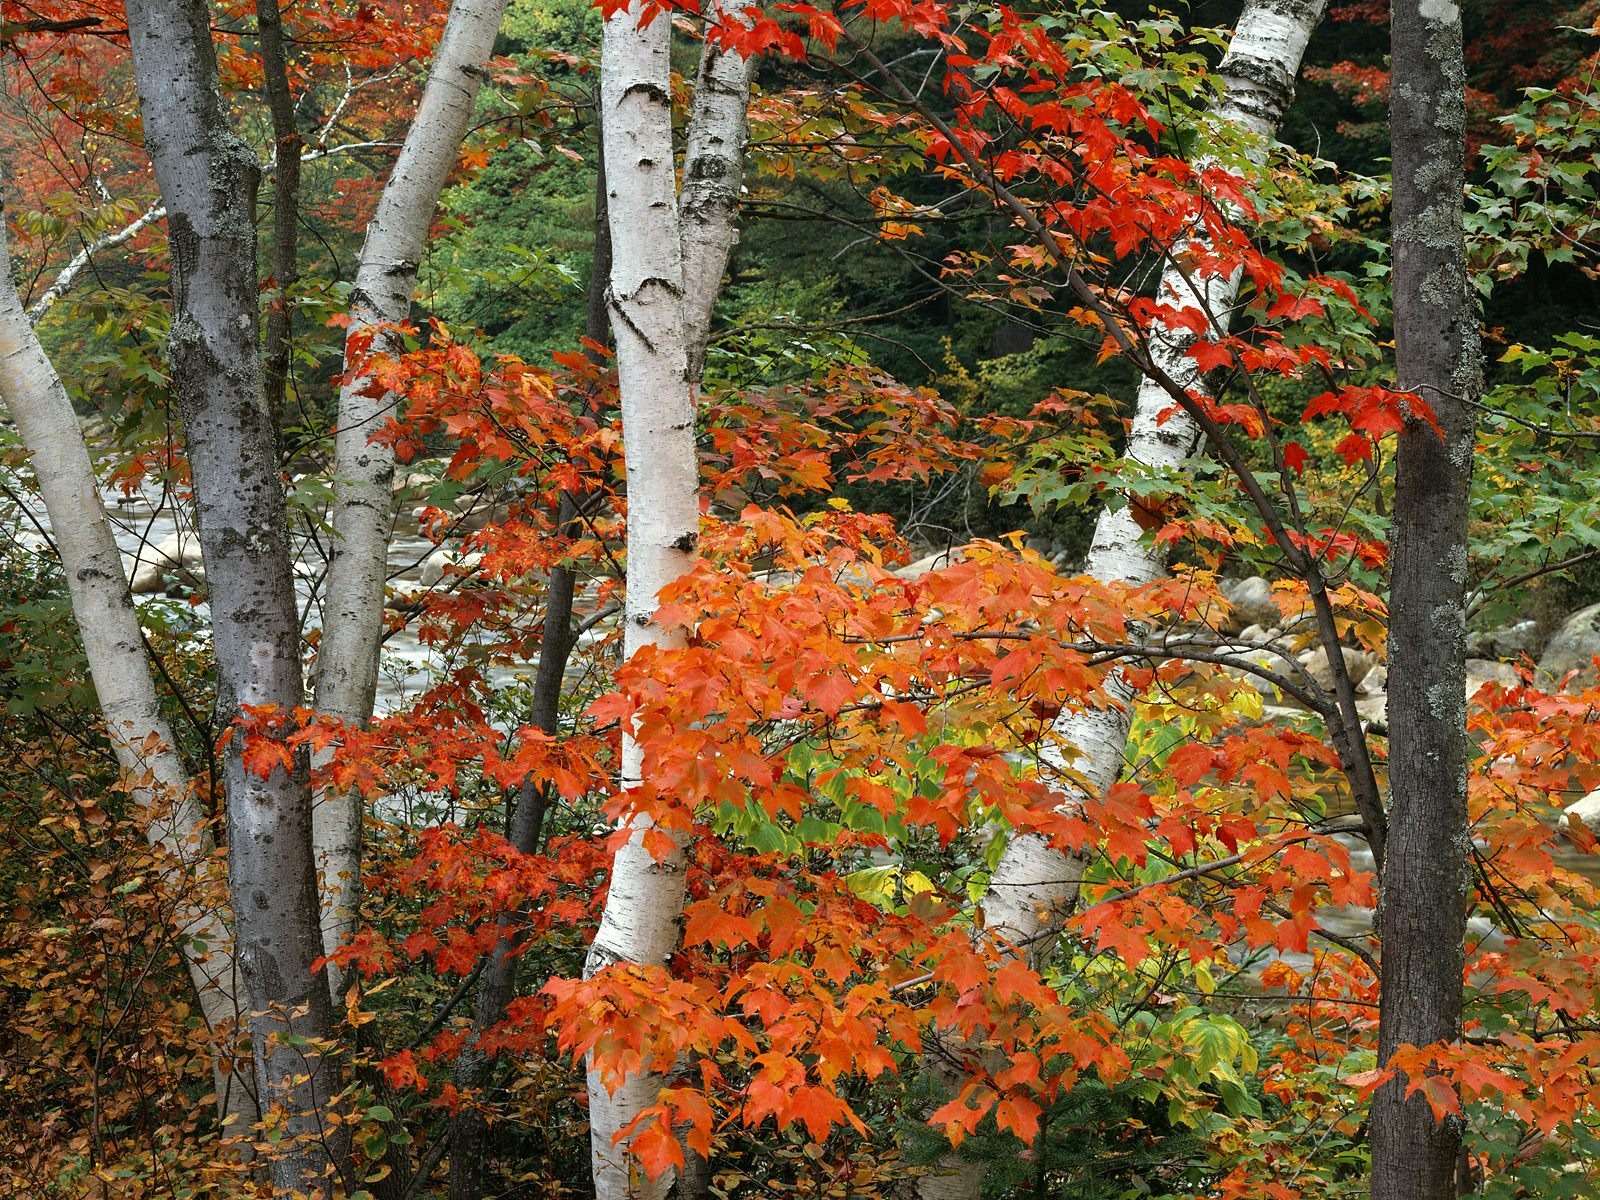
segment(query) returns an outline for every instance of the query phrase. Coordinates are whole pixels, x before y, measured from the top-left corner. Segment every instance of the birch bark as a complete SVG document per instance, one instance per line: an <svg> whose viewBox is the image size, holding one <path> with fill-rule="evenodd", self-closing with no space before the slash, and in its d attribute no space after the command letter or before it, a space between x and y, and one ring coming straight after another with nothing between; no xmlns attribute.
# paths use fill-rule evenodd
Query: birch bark
<svg viewBox="0 0 1600 1200"><path fill-rule="evenodd" d="M1250 0L1240 17L1227 55L1218 69L1227 88L1211 119L1266 139L1275 135L1293 95L1293 86L1307 42L1322 14L1326 0ZM986 928L1020 944L1027 944L1075 903L1082 864L1029 836L1012 842L998 867L983 905ZM1090 792L1102 791L1114 782L1122 766L1134 695L1119 674L1107 682L1112 705L1061 715L1054 733L1078 753L1066 766L1081 776ZM1164 550L1145 539L1128 506L1099 514L1085 572L1099 580L1143 585L1158 579L1167 569ZM1162 424L1157 417L1173 405L1165 386L1146 380L1140 387L1126 451L1127 459L1149 467L1169 470L1181 467L1198 450L1200 432L1187 414L1175 413ZM1175 268L1166 270L1159 294L1177 309L1212 314L1215 323L1210 336L1225 335L1238 287L1238 275L1195 283ZM1185 353L1197 337L1184 329L1155 330L1149 352L1155 364L1185 390L1203 391L1205 386L1195 361ZM1068 805L1078 804L1082 791L1069 787Z"/></svg>
<svg viewBox="0 0 1600 1200"><path fill-rule="evenodd" d="M146 814L146 839L166 856L165 883L179 896L191 889L212 849L206 818L161 709L119 551L101 506L99 489L80 426L60 378L38 340L13 281L6 230L0 218L0 396L30 455L67 581L73 609L109 737L120 768L133 784L133 797ZM238 1015L234 1001L231 935L220 912L189 906L180 917L186 964L209 1028L230 1027Z"/></svg>
<svg viewBox="0 0 1600 1200"><path fill-rule="evenodd" d="M1387 850L1382 868L1378 928L1382 953L1378 1061L1385 1064L1400 1046L1456 1042L1461 1038L1466 925L1473 849L1468 821L1465 680L1469 494L1474 456L1476 403L1483 392L1479 319L1467 272L1463 207L1465 176L1465 102L1461 13L1454 0L1397 0L1392 6L1392 243L1396 372L1399 388L1419 394L1438 418L1444 437L1419 419L1408 420L1399 437L1391 541L1388 722L1391 793ZM1403 1077L1381 1086L1372 1098L1372 1197L1376 1200L1442 1200L1457 1194L1456 1169L1463 1134L1459 1118L1438 1122L1421 1093L1407 1098Z"/></svg>
<svg viewBox="0 0 1600 1200"><path fill-rule="evenodd" d="M362 367L364 343L380 355L396 345L386 329L407 320L426 239L443 189L456 163L507 0L454 0L435 55L424 94L368 229L354 283L346 345L346 380L339 398L333 474L333 540L315 682L317 709L353 725L365 725L372 716L377 683L389 545L394 515L392 450L369 440L393 413L399 398L375 389L371 372ZM317 860L323 883L323 945L330 952L354 929L359 907L362 796L354 792L319 795L314 814ZM330 969L330 988L339 989L339 975Z"/></svg>
<svg viewBox="0 0 1600 1200"><path fill-rule="evenodd" d="M303 701L300 643L290 564L286 509L271 415L264 398L259 342L254 199L260 172L255 156L230 128L220 96L210 8L204 0L130 0L126 8L146 142L168 215L174 313L169 345L172 383L182 417L210 594L220 723L230 725L246 705L291 710ZM223 751L230 885L235 921L235 949L244 986L263 1108L276 1105L284 1136L270 1169L280 1192L326 1188L336 1151L324 1120L324 1105L334 1089L333 1068L318 1049L332 1029L327 990L310 968L321 951L316 880L311 849L311 805L304 764L263 777L244 767L241 736L233 736Z"/></svg>
<svg viewBox="0 0 1600 1200"><path fill-rule="evenodd" d="M684 319L689 378L697 384L703 375L714 305L720 293L729 258L737 241L745 156L748 139L748 110L755 60L722 50L709 42L702 49L688 125L680 198L684 293ZM721 3L712 7L717 19L728 20Z"/></svg>
<svg viewBox="0 0 1600 1200"><path fill-rule="evenodd" d="M606 20L603 37L600 104L613 260L610 293L627 461L627 564L624 655L631 656L644 647L681 647L686 631L660 625L655 619L659 590L690 569L698 543L698 471L694 440L695 407L688 362L682 242L675 172L670 84L670 22L658 19L640 29L640 0ZM585 966L586 977L616 963L663 964L676 946L684 896L684 856L680 846L658 863L643 844L648 821L632 820L629 839L614 856L608 900ZM612 1144L618 1132L654 1101L661 1081L651 1073L631 1076L612 1094L593 1071L588 1080L593 1174L597 1200L665 1197L673 1180L647 1181L625 1142ZM643 757L636 741L624 732L620 781L625 789L642 781Z"/></svg>
<svg viewBox="0 0 1600 1200"><path fill-rule="evenodd" d="M1261 138L1275 137L1290 101L1306 45L1323 12L1327 0L1247 0L1219 72L1226 89L1210 116L1215 125L1229 125ZM1043 952L1044 934L1074 906L1085 861L1052 848L1037 836L1024 836L1009 843L982 903L984 937L1014 944L1034 957ZM1113 785L1122 767L1136 694L1119 672L1106 680L1107 705L1061 714L1053 733L1076 755L1053 764L1067 780L1065 806L1072 807ZM1201 434L1192 420L1180 411L1161 423L1158 415L1172 408L1171 392L1149 378L1140 385L1125 455L1131 461L1156 469L1178 469L1198 451ZM1167 568L1164 549L1144 539L1129 507L1100 512L1084 572L1099 580L1143 585L1160 578ZM1174 267L1163 272L1158 295L1180 311L1198 311L1212 318L1211 336L1225 335L1238 289L1239 275L1195 281ZM1154 364L1186 391L1203 391L1205 385L1196 363L1186 352L1197 336L1179 327L1153 330L1149 353ZM922 1200L951 1200L979 1195L982 1170L951 1155L918 1184Z"/></svg>

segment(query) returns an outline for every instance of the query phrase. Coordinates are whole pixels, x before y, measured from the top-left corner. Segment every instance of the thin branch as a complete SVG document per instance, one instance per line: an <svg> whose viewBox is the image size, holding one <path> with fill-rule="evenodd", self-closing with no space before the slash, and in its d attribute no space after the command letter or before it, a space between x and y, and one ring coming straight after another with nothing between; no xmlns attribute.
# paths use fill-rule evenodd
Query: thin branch
<svg viewBox="0 0 1600 1200"><path fill-rule="evenodd" d="M58 274L53 282L26 311L31 322L37 324L52 305L64 295L96 254L123 245L152 223L165 219L166 208L158 202L153 204L139 216L119 230L102 234L93 241L83 246Z"/></svg>

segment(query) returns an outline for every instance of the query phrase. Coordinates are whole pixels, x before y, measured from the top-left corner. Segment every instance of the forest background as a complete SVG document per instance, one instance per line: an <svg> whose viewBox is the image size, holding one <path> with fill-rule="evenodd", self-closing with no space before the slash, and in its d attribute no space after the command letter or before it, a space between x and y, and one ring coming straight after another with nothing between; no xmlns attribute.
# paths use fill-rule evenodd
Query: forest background
<svg viewBox="0 0 1600 1200"><path fill-rule="evenodd" d="M141 8L9 8L3 25L5 197L15 304L1 303L7 363L36 335L82 426L133 593L169 746L126 755L83 650L60 517L39 502L40 450L6 427L0 811L3 1181L22 1196L435 1195L796 1195L1273 1196L1382 1194L1372 1097L1399 1085L1446 1139L1450 1194L1587 1196L1600 1169L1590 1094L1599 1057L1591 858L1600 536L1592 465L1598 380L1593 4L1465 3L1466 246L1486 344L1467 576L1471 837L1433 847L1468 873L1461 969L1442 971L1467 1008L1454 1036L1379 1062L1378 836L1363 788L1386 789L1393 450L1404 425L1391 349L1388 4L1337 3L1315 30L1276 148L1214 124L1241 5L1204 2L1174 16L1131 2L1022 15L998 10L879 4L839 30L805 4L764 21L676 12L670 92L689 209L697 98L717 94L704 29L759 51L736 201L737 236L699 354L690 335L679 379L696 378L699 561L662 594L682 639L624 657L629 542L617 351L663 344L622 302L598 138L600 10L513 0L470 68L463 139L450 140L396 313L376 300L385 189L445 26L445 9L260 3L213 14L220 109L254 154L251 319L259 315L266 471L284 484L296 676L339 625L334 583L351 402L401 460L380 576L383 648L362 704L341 712L324 675L241 709L211 617L226 568L202 545L174 329L169 190L151 170L128 40ZM241 894L213 844L242 845L227 796L294 778L324 814L355 798L357 871L323 858L319 986L254 1006L217 965ZM1198 279L1246 276L1238 326L1190 326L1210 448L1169 469L1136 460L1124 423L1186 307L1159 280L1184 265ZM596 960L619 842L688 888L655 914L672 939L658 956ZM1071 863L1070 894L999 919L993 880L1030 834ZM1097 569L1095 531L1104 511L1126 513L1172 566L1149 583ZM1126 712L1111 778L1096 782L1064 713ZM1041 151L1030 106L1056 88L1096 117ZM986 131L985 155L963 160L947 121ZM316 898L287 888L274 902L318 925ZM607 1129L623 1075L648 1094ZM1273 533L1274 504L1303 507L1296 540ZM963 63L949 29L983 40L990 57ZM1052 154L1081 163L1090 183L1050 176ZM20 418L18 375L0 393Z"/></svg>

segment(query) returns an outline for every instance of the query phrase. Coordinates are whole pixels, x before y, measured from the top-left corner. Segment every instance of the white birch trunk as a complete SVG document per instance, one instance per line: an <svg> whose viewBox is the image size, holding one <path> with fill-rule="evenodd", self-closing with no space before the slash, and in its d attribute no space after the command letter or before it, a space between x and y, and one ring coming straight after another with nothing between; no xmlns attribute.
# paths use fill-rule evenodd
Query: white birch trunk
<svg viewBox="0 0 1600 1200"><path fill-rule="evenodd" d="M707 44L702 51L688 124L680 200L682 235L685 334L690 378L697 382L703 373L713 311L737 236L746 146L748 142L748 108L755 61ZM712 11L723 20L723 6L717 2Z"/></svg>
<svg viewBox="0 0 1600 1200"><path fill-rule="evenodd" d="M1322 15L1327 0L1247 0L1219 72L1227 88L1210 119L1266 139L1275 136L1289 104L1306 45ZM1012 840L997 867L982 905L984 937L1014 944L1032 957L1042 949L1041 940L1074 906L1086 862L1030 835ZM1075 753L1070 760L1052 765L1071 771L1084 785L1064 781L1066 809L1079 807L1088 793L1101 793L1115 782L1123 765L1136 694L1119 672L1107 679L1108 706L1061 714L1052 732ZM1146 585L1166 573L1165 550L1143 537L1129 507L1100 512L1084 573L1102 581ZM1157 416L1172 407L1169 391L1148 379L1140 387L1125 457L1146 466L1167 470L1179 468L1199 450L1200 434L1192 419L1179 411L1160 424ZM1207 312L1215 320L1210 337L1226 334L1240 275L1194 283L1182 271L1168 267L1161 279L1159 297L1179 310ZM1205 388L1196 362L1185 353L1197 338L1183 329L1153 330L1150 346L1152 361L1180 386L1193 392ZM982 1176L952 1155L919 1184L922 1200L977 1197Z"/></svg>
<svg viewBox="0 0 1600 1200"><path fill-rule="evenodd" d="M699 525L694 394L689 382L684 309L683 256L676 187L670 91L670 22L658 18L641 30L638 1L606 22L603 40L600 102L613 255L610 297L627 459L627 566L625 655L647 646L669 648L683 645L685 632L655 621L658 591L687 571L695 558ZM634 820L630 838L613 860L609 897L585 967L586 977L616 962L663 965L676 946L684 898L684 856L679 848L658 864L642 844L647 822ZM655 1100L661 1080L648 1074L631 1077L613 1096L592 1071L588 1083L596 1200L665 1197L674 1180L648 1181L624 1144L612 1145L613 1136ZM622 785L635 785L643 777L640 747L625 733L622 746Z"/></svg>
<svg viewBox="0 0 1600 1200"><path fill-rule="evenodd" d="M172 386L180 409L210 596L220 725L229 726L248 704L288 712L304 701L298 618L290 566L287 516L273 418L265 399L260 358L254 200L260 172L254 153L233 133L221 100L209 5L205 0L129 0L126 10L146 144L168 214L174 313L169 345ZM263 1102L281 1108L283 1139L269 1164L277 1191L321 1194L340 1150L341 1135L326 1120L325 1106L337 1087L335 1065L319 1052L333 1030L327 988L310 967L321 951L317 887L311 840L311 800L303 760L262 777L243 765L243 736L233 736L222 753L235 942Z"/></svg>
<svg viewBox="0 0 1600 1200"><path fill-rule="evenodd" d="M367 232L354 283L346 345L346 369L355 365L359 343L372 336L371 350L381 353L395 344L379 327L401 323L408 317L419 265L442 190L454 169L507 0L454 0L422 98ZM341 721L364 726L372 717L378 674L389 544L394 519L392 450L369 441L395 411L397 396L372 392L371 372L360 372L343 386L338 406L333 475L333 539L315 681L315 707ZM363 800L358 792L320 794L314 808L314 839L322 882L322 938L329 953L354 930L358 911ZM330 966L329 983L336 996L340 989L340 974Z"/></svg>
<svg viewBox="0 0 1600 1200"><path fill-rule="evenodd" d="M1227 90L1211 115L1215 123L1232 125L1262 138L1274 137L1293 94L1293 86L1306 45L1321 16L1326 0L1252 0L1241 14L1227 55L1219 69ZM1046 847L1036 836L1013 841L997 868L983 906L986 928L1019 943L1027 942L1074 904L1083 864ZM1055 735L1078 752L1065 766L1082 776L1091 791L1102 792L1115 781L1123 762L1135 694L1116 675L1107 684L1115 704L1078 713L1064 712L1055 724ZM1085 571L1097 580L1143 585L1162 577L1166 569L1165 550L1144 537L1128 506L1100 513ZM1141 384L1126 451L1127 459L1163 471L1179 468L1197 451L1201 435L1191 418L1179 411L1158 424L1159 415L1172 407L1169 391L1148 379ZM1179 310L1208 312L1215 320L1210 336L1226 335L1240 276L1193 282L1179 270L1168 268L1161 279L1160 297ZM1150 351L1153 361L1178 385L1193 392L1205 389L1195 360L1185 353L1197 338L1185 330L1157 330L1152 333ZM1080 803L1076 788L1069 788L1068 806Z"/></svg>
<svg viewBox="0 0 1600 1200"><path fill-rule="evenodd" d="M159 702L118 547L101 505L98 485L79 424L61 380L34 333L12 278L6 230L0 219L0 397L29 452L68 585L72 605L109 738L120 767L132 784L132 795L146 815L146 838L165 858L163 881L178 896L190 891L213 849L203 813ZM230 1028L238 1014L234 1003L231 936L221 913L188 905L179 917L186 964L209 1028Z"/></svg>

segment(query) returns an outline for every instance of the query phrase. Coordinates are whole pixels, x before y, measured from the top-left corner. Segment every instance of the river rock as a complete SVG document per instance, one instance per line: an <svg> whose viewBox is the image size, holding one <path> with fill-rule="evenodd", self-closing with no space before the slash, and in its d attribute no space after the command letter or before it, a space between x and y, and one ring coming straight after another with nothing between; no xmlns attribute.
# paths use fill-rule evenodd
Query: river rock
<svg viewBox="0 0 1600 1200"><path fill-rule="evenodd" d="M1382 695L1386 693L1387 672L1385 667L1380 664L1373 667L1356 687L1358 696L1371 696Z"/></svg>
<svg viewBox="0 0 1600 1200"><path fill-rule="evenodd" d="M181 535L175 532L140 553L138 565L130 582L130 588L134 595L156 594L165 590L165 575L180 571L196 575L203 573L201 549L197 538L192 535Z"/></svg>
<svg viewBox="0 0 1600 1200"><path fill-rule="evenodd" d="M1596 789L1564 809L1564 813L1570 817L1576 817L1593 831L1600 835L1600 789Z"/></svg>
<svg viewBox="0 0 1600 1200"><path fill-rule="evenodd" d="M893 569L891 573L903 579L914 580L932 571L944 568L964 560L966 556L965 547L956 547L935 552Z"/></svg>
<svg viewBox="0 0 1600 1200"><path fill-rule="evenodd" d="M443 581L449 567L458 567L469 571L482 561L484 554L480 551L470 551L463 553L441 547L430 554L420 568L420 582L426 587L433 587Z"/></svg>
<svg viewBox="0 0 1600 1200"><path fill-rule="evenodd" d="M1465 662L1466 678L1466 694L1470 699L1485 683L1492 682L1505 687L1513 687L1520 681L1513 664L1489 659L1469 658Z"/></svg>
<svg viewBox="0 0 1600 1200"><path fill-rule="evenodd" d="M1323 691L1332 693L1335 685L1334 674L1330 658L1325 648L1319 647L1299 655L1298 660L1312 679ZM1371 654L1354 648L1340 646L1346 671L1355 687L1359 687L1377 664Z"/></svg>
<svg viewBox="0 0 1600 1200"><path fill-rule="evenodd" d="M1224 598L1228 601L1232 615L1229 625L1230 632L1253 626L1268 628L1278 625L1282 615L1273 600L1270 581L1257 576L1226 584L1222 588Z"/></svg>
<svg viewBox="0 0 1600 1200"><path fill-rule="evenodd" d="M1282 631L1275 626L1264 627L1258 623L1245 628L1237 635L1240 641L1250 643L1262 643L1271 641L1280 636Z"/></svg>
<svg viewBox="0 0 1600 1200"><path fill-rule="evenodd" d="M1524 654L1535 654L1539 648L1538 622L1532 619L1524 619L1500 628L1468 634L1468 653L1470 658L1495 659L1512 659Z"/></svg>
<svg viewBox="0 0 1600 1200"><path fill-rule="evenodd" d="M1576 675L1566 690L1577 691L1594 685L1599 678L1592 659L1600 650L1600 604L1593 604L1568 618L1548 644L1538 664L1539 681L1548 686L1556 686L1569 672L1576 671Z"/></svg>

